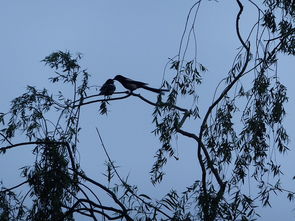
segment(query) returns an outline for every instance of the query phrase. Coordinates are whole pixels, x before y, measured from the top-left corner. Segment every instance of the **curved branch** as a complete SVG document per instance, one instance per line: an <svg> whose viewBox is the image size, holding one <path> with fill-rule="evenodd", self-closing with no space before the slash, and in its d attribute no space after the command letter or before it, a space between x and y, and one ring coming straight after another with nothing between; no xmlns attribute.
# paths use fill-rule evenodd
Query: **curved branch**
<svg viewBox="0 0 295 221"><path fill-rule="evenodd" d="M178 61L180 61L180 56L181 52L184 39L185 35L187 31L189 20L191 14L194 8L198 5L198 8L201 1L202 0L197 1L197 2L193 4L188 13L185 24L183 33L182 34L180 42L179 49L177 56L178 57ZM179 69L177 69L177 76L179 72ZM185 51L183 56L184 57L185 55ZM194 20L195 22L195 17ZM183 59L182 60L183 62Z"/></svg>
<svg viewBox="0 0 295 221"><path fill-rule="evenodd" d="M200 131L199 136L200 139L202 139L203 134L206 128L206 124L209 116L215 107L226 95L235 84L243 75L247 67L250 60L250 47L245 44L241 37L239 30L239 22L240 16L243 10L243 6L239 0L237 0L238 3L240 7L236 20L236 27L237 33L242 45L245 47L246 51L246 60L240 72L233 80L222 92L219 96L209 107L202 122ZM211 160L208 152L205 146L203 145L199 145L202 149L209 164L208 164L216 179L220 186L224 185L224 184L216 169L211 162Z"/></svg>
<svg viewBox="0 0 295 221"><path fill-rule="evenodd" d="M210 215L216 216L216 212L217 206L219 202L222 198L225 190L226 184L222 179L217 169L216 169L207 149L203 143L202 138L206 129L207 121L209 117L213 110L218 104L227 94L236 83L243 75L247 67L250 60L250 44L248 47L242 38L240 32L239 27L239 23L240 17L243 11L243 6L240 1L241 0L236 0L238 4L240 9L237 15L236 20L236 32L240 42L246 51L246 59L244 64L239 73L227 87L223 90L219 96L209 107L203 119L200 129L198 137L194 135L181 130L179 132L186 136L194 138L198 143L198 158L200 165L202 169L202 187L206 197L207 195L206 172L205 163L203 162L202 153L203 152L205 156L208 168L210 169L214 176L220 187L216 197L212 205L214 207L209 214L209 205L207 202L204 206L204 214L208 219Z"/></svg>
<svg viewBox="0 0 295 221"><path fill-rule="evenodd" d="M81 212L84 211L86 211L90 213L92 209L86 208L82 208L72 209L72 207L69 207L64 205L63 207L67 209L71 210L71 213L75 213L76 212L82 215L89 216L87 217L92 217L91 215L85 212ZM107 218L109 220L116 220L124 218L122 217L124 216L120 215L112 217L111 216L107 214L102 211L94 209L93 210L92 212L100 214L105 218ZM60 221L64 221L62 220L66 217L64 215L63 219L60 219Z"/></svg>
<svg viewBox="0 0 295 221"><path fill-rule="evenodd" d="M123 180L117 171L117 170L112 161L106 149L101 136L97 128L96 129L97 133L99 137L101 143L104 151L115 172L117 176L126 189L136 198L147 206L148 206L158 211L163 215L170 219L172 219L172 217L171 217L163 211L151 204L147 202L140 197L136 194L134 192Z"/></svg>
<svg viewBox="0 0 295 221"><path fill-rule="evenodd" d="M74 173L75 173L85 180L97 186L102 189L110 195L116 204L120 206L122 210L122 214L126 219L128 221L132 221L133 219L128 215L128 211L126 207L121 203L117 197L113 192L103 185L90 178L83 174L77 171L74 171Z"/></svg>
<svg viewBox="0 0 295 221"><path fill-rule="evenodd" d="M240 32L239 23L240 17L243 11L243 6L241 2L239 1L241 0L236 0L238 4L240 9L237 15L236 20L236 32L239 39L239 40L243 46L246 50L249 50L249 48L244 41L241 36Z"/></svg>
<svg viewBox="0 0 295 221"><path fill-rule="evenodd" d="M97 220L93 212L94 208L92 204L90 204L91 211L90 209L90 213L92 218L93 216L93 220L97 221ZM84 190L80 187L78 187L79 189L86 198L86 199L90 201L89 197L88 196ZM102 212L105 212L103 210L102 208ZM99 203L101 202L99 201L98 201Z"/></svg>
<svg viewBox="0 0 295 221"><path fill-rule="evenodd" d="M32 142L24 142L10 145L5 147L1 147L0 150L0 152L5 151L9 149L11 149L18 146L33 145L45 144L49 144L51 142L43 142L36 141Z"/></svg>
<svg viewBox="0 0 295 221"><path fill-rule="evenodd" d="M120 218L125 217L124 212L115 208L106 206L99 205L90 200L86 199L78 199L77 202L75 202L73 206L69 208L69 207L66 208L70 209L68 211L64 213L63 217L60 219L61 221L65 219L64 218L76 211L83 210L85 210L91 213L95 212L101 214L109 219L116 219ZM76 209L76 207L78 207L80 203L88 203L91 207L95 207L101 209L102 209L102 211L93 209L85 208L80 208ZM104 212L103 211L103 210L112 211L112 212L120 214L119 216L111 218L109 215ZM132 219L131 218L130 221L134 220ZM88 214L88 216L92 216ZM86 215L85 213L82 214ZM128 220L129 220L129 219L125 218ZM63 206L65 207L67 206Z"/></svg>
<svg viewBox="0 0 295 221"><path fill-rule="evenodd" d="M176 129L176 131L184 136L189 137L197 141L198 142L200 142L200 140L198 136L193 133L190 133L179 128L180 129Z"/></svg>
<svg viewBox="0 0 295 221"><path fill-rule="evenodd" d="M79 181L80 185L81 185L87 189L89 192L90 190L90 192L101 205L101 202L96 194L86 185L80 182ZM82 190L81 186L80 189Z"/></svg>

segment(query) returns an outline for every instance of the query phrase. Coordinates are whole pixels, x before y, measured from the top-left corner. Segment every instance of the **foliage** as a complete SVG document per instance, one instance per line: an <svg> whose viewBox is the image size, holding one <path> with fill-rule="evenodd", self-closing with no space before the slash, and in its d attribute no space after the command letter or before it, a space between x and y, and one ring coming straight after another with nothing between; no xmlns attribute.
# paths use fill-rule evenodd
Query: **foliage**
<svg viewBox="0 0 295 221"><path fill-rule="evenodd" d="M240 20L245 8L240 1L236 0L238 8L236 15L236 36L241 46L228 73L218 86L213 101L205 110L204 115L200 114L198 87L202 84L207 68L199 62L196 53L197 44L195 30L196 16L202 1L196 2L189 11L178 54L168 62L170 75L166 76L162 86L170 89L167 95L159 94L155 103L132 91L118 92L108 97L101 97L97 94L93 94L88 84L90 76L80 65L81 54L73 55L69 52L56 51L42 61L54 70L54 77L49 78L52 83L68 84L74 91L70 99L60 91L57 96L51 95L46 88L41 90L28 85L26 92L12 101L10 111L0 114L0 141L2 145L0 153L4 154L11 149L20 146L31 146L35 161L32 165L21 167L24 182L10 188L2 187L0 194L0 220L74 220L75 212L97 221L98 216L111 220L207 220L254 220L260 215L256 213L257 202L261 201L263 206L271 206L270 195L274 192L287 192L289 201L293 201L294 193L282 188L280 177L282 173L280 164L271 157L270 152L287 153L289 138L283 124L285 113L284 105L288 100L286 88L280 81L276 69L279 53L294 55L295 46L294 33L294 14L295 5L289 1L278 1L266 0L260 7L251 1L247 3L256 8L259 16L247 38L242 37L240 30ZM128 184L128 178L123 179L117 171L117 167L110 157L98 132L103 147L108 159L106 163L106 184L91 178L84 173L76 156L79 145L81 107L92 103L100 103L99 114L108 114L108 104L114 100L125 99L131 96L136 97L154 107L153 117L154 133L160 140L161 146L155 154L155 161L151 169L151 182L155 185L164 179L166 162L172 157L177 158L171 140L178 134L194 140L197 147L197 154L200 171L198 179L181 194L172 189L161 199L154 199L138 190L136 186ZM247 178L251 177L258 187L256 195L251 197L243 188ZM30 188L24 196L17 195L12 191L26 184ZM93 190L93 186L106 194L111 204L102 202L101 195ZM197 133L185 128L187 122L194 122L198 127ZM188 53L191 37L194 41L193 53ZM29 197L33 205L25 207L24 202ZM15 138L24 138L23 142L14 143ZM274 179L269 180L270 173ZM184 99L189 102L183 104Z"/></svg>

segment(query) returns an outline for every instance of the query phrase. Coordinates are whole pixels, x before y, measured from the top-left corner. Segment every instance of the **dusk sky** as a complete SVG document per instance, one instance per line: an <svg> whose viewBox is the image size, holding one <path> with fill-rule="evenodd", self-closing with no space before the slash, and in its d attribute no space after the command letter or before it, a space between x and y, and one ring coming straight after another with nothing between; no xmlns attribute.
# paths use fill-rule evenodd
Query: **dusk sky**
<svg viewBox="0 0 295 221"><path fill-rule="evenodd" d="M91 76L90 85L101 86L105 80L119 74L148 83L153 87L160 87L166 63L177 54L188 11L195 1L189 0L151 0L147 1L129 0L122 1L108 0L90 0L84 1L72 0L56 1L58 0L44 1L31 0L25 1L8 1L0 0L0 59L1 70L0 93L0 112L6 112L9 108L11 100L25 91L27 85L35 86L40 89L45 88L55 94L59 89L70 95L70 89L61 84L53 85L49 83L48 78L53 76L54 72L40 61L46 56L55 51L68 50L74 54L79 52L83 54L81 62L82 69L86 69ZM78 149L81 166L90 177L103 181L104 163L106 158L96 133L97 127L111 156L118 166L122 177L128 176L131 184L138 185L141 191L156 198L160 198L172 188L181 192L195 181L199 175L196 153L196 144L190 140L179 135L173 140L179 160L170 159L165 169L166 175L161 184L155 186L151 185L149 172L154 161L155 152L161 145L156 136L150 132L154 130L152 122L153 107L134 97L128 99L110 102L108 116L99 115L99 104L92 104L82 109L80 143ZM231 66L240 44L235 34L235 18L238 8L235 1L229 0L221 1L203 1L200 7L196 25L198 48L197 59L209 70L203 75L204 81L200 88L200 109L202 115L213 98L215 88L220 80L224 78ZM295 119L294 108L295 81L294 72L295 58L282 55L278 67L279 77L288 89L289 102L287 103L285 124L290 136L290 152L282 157L278 155L278 161L283 159L283 173L282 180L287 182L285 187L295 191L295 186L290 179L295 176L294 165L294 125ZM19 177L20 167L31 164L34 159L30 147L17 147L0 156L0 179L7 187L12 186L21 181ZM261 220L295 220L295 204L289 203L284 195L283 197L273 197L272 208L259 209ZM245 7L246 12L242 17L242 34L247 34L256 17L255 8ZM156 94L142 90L138 93L155 102ZM199 126L189 125L194 133ZM117 90L124 91L121 85L116 83ZM171 76L167 70L165 76Z"/></svg>

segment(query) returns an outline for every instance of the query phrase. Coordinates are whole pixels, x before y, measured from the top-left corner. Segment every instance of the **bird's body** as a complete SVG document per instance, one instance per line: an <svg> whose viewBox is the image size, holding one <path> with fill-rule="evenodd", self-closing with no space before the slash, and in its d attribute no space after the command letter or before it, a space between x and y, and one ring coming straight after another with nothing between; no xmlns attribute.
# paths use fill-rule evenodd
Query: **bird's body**
<svg viewBox="0 0 295 221"><path fill-rule="evenodd" d="M108 79L102 86L100 89L100 91L99 95L109 96L113 94L115 92L116 88L114 84L114 80L112 79Z"/></svg>
<svg viewBox="0 0 295 221"><path fill-rule="evenodd" d="M133 91L139 88L141 88L157 93L163 93L165 91L169 91L166 89L158 89L147 86L149 84L142 82L133 80L125 77L121 75L118 75L113 79L119 81L123 86L124 87L132 92Z"/></svg>

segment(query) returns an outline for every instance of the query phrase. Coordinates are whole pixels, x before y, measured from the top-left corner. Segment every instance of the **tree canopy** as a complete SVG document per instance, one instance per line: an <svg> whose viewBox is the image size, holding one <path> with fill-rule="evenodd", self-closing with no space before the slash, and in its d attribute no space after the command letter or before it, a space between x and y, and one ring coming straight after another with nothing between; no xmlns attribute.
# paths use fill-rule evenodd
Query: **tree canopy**
<svg viewBox="0 0 295 221"><path fill-rule="evenodd" d="M0 153L4 155L13 148L24 146L31 146L35 161L29 166L21 167L23 182L11 187L2 186L0 194L0 220L74 220L74 214L78 213L93 220L141 220L255 220L260 215L256 212L257 202L262 202L263 206L271 205L270 194L285 191L290 201L294 199L294 192L284 189L280 179L281 173L281 163L276 161L271 153L285 153L289 151L289 136L282 122L286 114L284 105L288 100L286 87L280 82L277 66L281 53L292 57L295 53L295 31L294 27L295 3L287 0L281 1L267 0L258 2L236 0L235 25L233 34L238 39L240 47L235 52L235 57L223 80L217 85L213 100L205 107L200 107L198 89L206 77L207 67L201 63L197 53L197 17L203 1L195 1L188 13L177 55L168 60L161 87L170 91L153 91L158 93L152 101L129 87L127 91L113 91L105 96L97 93L89 85L91 75L80 64L81 54L74 54L68 51L57 51L44 58L41 62L53 69L54 75L48 79L55 84L66 84L72 86L73 94L67 97L62 91L55 95L44 89L28 86L26 92L12 100L10 109L0 114ZM154 125L154 134L161 143L161 147L156 151L154 164L151 166L150 179L155 186L165 178L165 165L171 159L179 159L171 140L177 135L193 140L196 150L198 169L198 178L181 193L171 189L163 198L154 199L118 173L116 164L110 157L98 129L97 133L106 155L106 182L87 175L80 166L78 152L81 147L79 136L83 131L80 120L82 106L99 103L99 114L108 114L109 104L118 100L123 100L134 97L148 104L153 110L151 118ZM249 32L245 34L241 21L246 9L255 11L258 19L252 24ZM249 177L258 187L254 195L250 195L242 188ZM14 192L26 185L29 190L23 197ZM22 142L13 142L20 134L24 135ZM197 126L193 129L187 125L192 122ZM52 117L52 113L58 113L58 118ZM120 183L113 182L115 176ZM94 187L100 189L100 193L95 191ZM25 204L29 198L31 203Z"/></svg>

